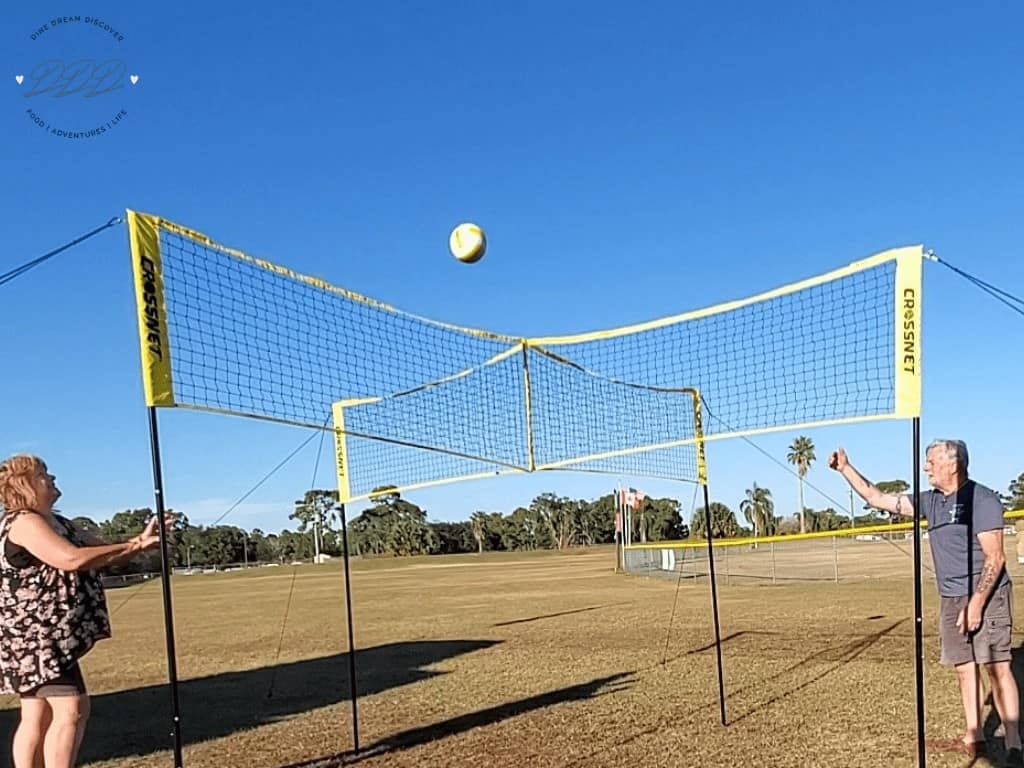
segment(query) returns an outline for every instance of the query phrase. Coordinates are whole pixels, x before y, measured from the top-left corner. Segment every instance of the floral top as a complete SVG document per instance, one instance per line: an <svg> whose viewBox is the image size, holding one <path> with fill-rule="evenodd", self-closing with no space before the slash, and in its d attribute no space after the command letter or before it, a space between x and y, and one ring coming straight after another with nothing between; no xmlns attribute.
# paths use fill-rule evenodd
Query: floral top
<svg viewBox="0 0 1024 768"><path fill-rule="evenodd" d="M35 513L17 512L5 514L0 519L0 694L25 693L57 678L89 651L98 640L110 637L110 623L103 587L96 571L63 571L45 564L8 539L11 524L18 515ZM58 523L57 533L75 545L84 544L73 525L63 517L55 516Z"/></svg>

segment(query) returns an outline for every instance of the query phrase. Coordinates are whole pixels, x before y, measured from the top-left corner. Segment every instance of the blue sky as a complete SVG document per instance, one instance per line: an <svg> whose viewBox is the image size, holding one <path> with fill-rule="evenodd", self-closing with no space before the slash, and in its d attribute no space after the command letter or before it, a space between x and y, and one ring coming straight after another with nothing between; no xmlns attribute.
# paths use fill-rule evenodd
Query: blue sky
<svg viewBox="0 0 1024 768"><path fill-rule="evenodd" d="M774 4L381 2L299 6L184 2L168 8L99 1L82 10L123 32L124 42L113 44L101 28L59 27L32 41L30 34L63 8L23 3L5 13L0 134L4 144L3 270L22 263L131 208L158 213L252 253L432 318L525 336L567 333L621 325L738 298L829 270L890 247L921 242L951 263L1015 293L1022 282L1024 180L1019 89L1024 50L1019 33L1024 12L1009 4ZM65 492L64 511L103 518L122 508L152 505L148 434L141 387L126 234L118 227L0 288L6 370L0 403L0 452L31 451L46 457ZM1023 320L939 265L925 264L923 437L958 436L969 441L975 478L1002 491L1024 468L1014 444L1023 363L1013 351ZM216 519L307 436L300 430L196 413L161 413L167 500L200 524ZM16 76L63 45L69 52L115 49L140 80L105 102L128 112L112 130L92 139L57 139L29 122ZM558 473L460 484L408 495L435 519L464 519L475 509L510 511L544 490L591 498L622 482L693 504L693 486ZM848 499L844 484L823 466L827 450L840 441L869 478L910 477L910 423L898 422L812 430L820 461L811 468L807 504L817 507ZM797 510L797 479L743 440L709 447L711 494L735 508L752 481L772 489L779 514ZM313 480L317 439L223 521L273 531L286 526L291 504ZM457 264L447 253L448 229L466 219L481 222L489 236L488 255L474 267ZM81 98L50 106L67 122L95 119ZM781 461L796 432L754 439L755 444ZM333 484L330 454L325 449L315 484Z"/></svg>

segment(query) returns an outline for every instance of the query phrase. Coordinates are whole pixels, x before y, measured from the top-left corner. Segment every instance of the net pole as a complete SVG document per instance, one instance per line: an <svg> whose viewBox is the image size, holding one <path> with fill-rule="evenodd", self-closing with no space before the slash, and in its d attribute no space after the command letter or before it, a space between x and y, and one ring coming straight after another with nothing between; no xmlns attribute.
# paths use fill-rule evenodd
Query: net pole
<svg viewBox="0 0 1024 768"><path fill-rule="evenodd" d="M353 750L356 755L360 752L358 720L357 690L353 617L351 593L350 560L347 532L347 520L345 506L343 502L340 507L342 534L343 556L345 579L345 590L347 619L350 693L352 713Z"/></svg>
<svg viewBox="0 0 1024 768"><path fill-rule="evenodd" d="M709 493L707 483L702 483L703 491L705 515L705 525L709 564L709 579L711 588L713 621L715 633L715 643L716 653L721 722L723 726L727 725L724 678L721 643L721 636L718 605L718 598L715 571L710 509Z"/></svg>
<svg viewBox="0 0 1024 768"><path fill-rule="evenodd" d="M921 768L926 767L925 718L925 704L923 682L923 642L921 533L920 454L921 449L920 432L920 417L914 417L912 423L914 531L914 598L915 632L915 677L916 699L918 764Z"/></svg>
<svg viewBox="0 0 1024 768"><path fill-rule="evenodd" d="M173 751L175 768L183 768L183 761L179 691L170 578L171 572L169 556L168 537L164 520L166 514L162 473L162 465L159 441L157 408L149 405L148 411L153 473L155 503L160 542L161 564L161 575L168 674L171 703Z"/></svg>
<svg viewBox="0 0 1024 768"><path fill-rule="evenodd" d="M833 536L832 538L834 561L834 581L837 585L839 582L839 566L837 537Z"/></svg>

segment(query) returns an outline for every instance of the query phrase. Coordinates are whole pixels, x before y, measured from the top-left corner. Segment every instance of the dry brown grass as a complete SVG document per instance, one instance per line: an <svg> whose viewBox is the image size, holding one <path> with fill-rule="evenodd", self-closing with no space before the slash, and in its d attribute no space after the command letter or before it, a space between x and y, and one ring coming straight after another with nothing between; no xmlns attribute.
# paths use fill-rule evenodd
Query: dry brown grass
<svg viewBox="0 0 1024 768"><path fill-rule="evenodd" d="M911 559L888 545L859 554L864 573L887 574L882 578L839 583L722 583L720 595L729 727L720 725L708 584L613 575L611 549L552 554L463 556L355 562L353 580L359 668L361 758L349 761L368 768L411 766L573 766L910 766L916 764ZM335 757L352 747L341 566L307 566L174 578L186 766L275 768L339 764ZM171 766L169 708L159 583L110 592L116 637L99 645L83 664L95 701L83 757L96 768ZM953 673L937 665L934 585L925 582L926 679L928 738L956 737L962 726ZM929 766L965 765L963 758L933 751ZM0 713L9 733L14 711Z"/></svg>

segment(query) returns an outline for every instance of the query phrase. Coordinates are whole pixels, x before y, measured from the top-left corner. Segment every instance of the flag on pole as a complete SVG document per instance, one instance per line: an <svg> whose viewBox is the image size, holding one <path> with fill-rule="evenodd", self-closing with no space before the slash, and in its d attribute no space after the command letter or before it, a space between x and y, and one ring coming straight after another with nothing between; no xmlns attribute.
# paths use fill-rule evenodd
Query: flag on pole
<svg viewBox="0 0 1024 768"><path fill-rule="evenodd" d="M640 506L646 497L643 491L630 487L631 488L619 490L620 495L618 500L620 509L628 509L638 510Z"/></svg>

